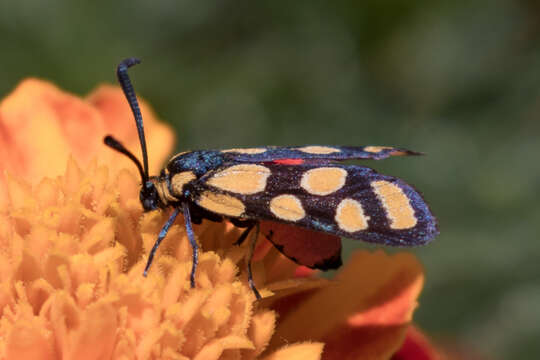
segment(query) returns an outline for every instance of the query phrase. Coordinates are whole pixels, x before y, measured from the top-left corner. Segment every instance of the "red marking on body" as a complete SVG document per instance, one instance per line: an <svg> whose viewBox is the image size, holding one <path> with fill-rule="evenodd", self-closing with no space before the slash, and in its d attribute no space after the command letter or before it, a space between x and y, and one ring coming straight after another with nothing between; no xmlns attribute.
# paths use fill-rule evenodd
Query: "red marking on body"
<svg viewBox="0 0 540 360"><path fill-rule="evenodd" d="M277 164L292 165L299 165L305 162L304 161L303 159L277 159L272 161Z"/></svg>

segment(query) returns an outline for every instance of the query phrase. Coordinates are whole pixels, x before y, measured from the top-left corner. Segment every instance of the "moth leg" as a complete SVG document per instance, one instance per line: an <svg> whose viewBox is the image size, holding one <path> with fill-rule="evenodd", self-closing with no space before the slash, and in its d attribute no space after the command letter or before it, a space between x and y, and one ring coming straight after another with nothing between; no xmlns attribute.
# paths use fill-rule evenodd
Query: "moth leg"
<svg viewBox="0 0 540 360"><path fill-rule="evenodd" d="M249 224L246 229L242 232L238 239L234 243L234 245L236 245L240 246L244 242L247 237L249 233L257 223L254 222L254 223Z"/></svg>
<svg viewBox="0 0 540 360"><path fill-rule="evenodd" d="M192 269L190 277L191 288L195 288L195 274L198 262L198 247L193 230L192 225L191 217L189 208L189 204L187 202L183 202L182 205L186 231L188 238L193 250L192 257Z"/></svg>
<svg viewBox="0 0 540 360"><path fill-rule="evenodd" d="M173 224L176 218L179 213L179 209L175 208L173 212L167 221L162 228L155 243L150 252L143 274L146 277L156 252L160 244L167 234L171 225Z"/></svg>
<svg viewBox="0 0 540 360"><path fill-rule="evenodd" d="M261 299L261 296L256 287L253 280L251 265L256 243L259 235L260 229L259 221L254 224L250 226L248 232L251 228L255 227L255 231L253 234L250 246L247 265L248 278L248 282L251 289L255 295L257 299ZM245 230L244 234L245 232L247 237L247 234Z"/></svg>

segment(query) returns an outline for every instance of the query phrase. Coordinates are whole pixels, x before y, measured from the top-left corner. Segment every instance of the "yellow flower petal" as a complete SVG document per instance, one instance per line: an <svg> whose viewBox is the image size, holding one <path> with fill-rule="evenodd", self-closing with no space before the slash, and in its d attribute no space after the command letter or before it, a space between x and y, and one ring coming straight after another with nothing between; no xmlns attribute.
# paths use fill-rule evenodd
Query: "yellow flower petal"
<svg viewBox="0 0 540 360"><path fill-rule="evenodd" d="M6 339L1 350L1 357L7 359L33 360L36 359L53 360L57 358L55 351L55 340L52 332L47 329L44 319L33 315L31 309L27 307L19 307L16 318L11 322L4 318L0 322L0 332L6 336Z"/></svg>
<svg viewBox="0 0 540 360"><path fill-rule="evenodd" d="M324 344L315 342L307 342L305 343L295 344L288 346L282 348L276 351L272 354L268 356L264 357L264 360L286 360L290 359L295 360L317 360L321 359L322 351L323 353Z"/></svg>
<svg viewBox="0 0 540 360"><path fill-rule="evenodd" d="M242 351L242 358L246 358L248 359L255 358L261 354L267 347L274 332L275 326L277 321L275 312L264 312L253 315L248 333L253 342L254 348L253 350L246 350Z"/></svg>
<svg viewBox="0 0 540 360"><path fill-rule="evenodd" d="M227 336L227 337L216 339L210 343L204 346L201 350L193 359L196 360L218 360L223 354L226 350L231 349L248 349L253 348L253 344L247 339L242 337L236 336Z"/></svg>
<svg viewBox="0 0 540 360"><path fill-rule="evenodd" d="M156 211L141 218L141 205L129 199L137 199L136 176L128 172L121 172L111 178L110 173L92 163L85 171L73 160L69 160L65 175L53 180L44 180L34 187L12 176L9 183L14 192L13 205L0 214L0 243L3 247L0 253L0 305L5 314L0 325L0 355L9 351L26 356L14 331L32 331L29 337L36 344L37 352L47 353L50 339L41 335L53 336L55 355L67 358L107 358L113 355L117 358L190 358L228 352L255 350L251 337L258 333L250 330L252 315L267 319L265 309L253 311L255 299L250 289L236 278L238 267L229 259L219 257L216 253L201 251L197 273L197 289L191 289L189 283L192 255L190 244L181 225L174 225L147 279L142 276L144 264L142 250L152 245L167 215ZM258 352L262 351L272 331L268 329L258 339ZM122 190L125 195L118 196L117 185L121 182L127 184ZM19 321L40 325L32 327L20 325ZM40 320L23 317L23 310ZM10 344L1 339L13 339ZM143 248L143 237L147 243Z"/></svg>

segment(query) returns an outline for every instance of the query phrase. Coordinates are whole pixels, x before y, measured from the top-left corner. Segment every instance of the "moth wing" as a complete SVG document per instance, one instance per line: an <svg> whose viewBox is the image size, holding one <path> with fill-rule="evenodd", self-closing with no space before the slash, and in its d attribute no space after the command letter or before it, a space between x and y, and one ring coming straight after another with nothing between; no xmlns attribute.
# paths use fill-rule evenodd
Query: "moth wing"
<svg viewBox="0 0 540 360"><path fill-rule="evenodd" d="M334 146L309 145L305 146L279 147L272 146L257 148L240 149L242 148L224 150L220 151L231 161L244 162L272 162L295 165L303 163L308 163L314 160L339 161L358 159L384 159L393 156L421 155L421 153L401 148L386 146Z"/></svg>
<svg viewBox="0 0 540 360"><path fill-rule="evenodd" d="M198 205L209 211L228 217L278 222L332 235L351 238L379 244L398 246L413 246L428 243L438 234L437 222L421 195L411 186L397 178L380 174L369 168L360 166L336 164L309 164L291 165L268 163L243 164L229 163L207 174L198 180L193 199Z"/></svg>
<svg viewBox="0 0 540 360"><path fill-rule="evenodd" d="M315 269L324 270L337 269L342 265L341 254L341 238L337 236L314 231L304 228L276 222L268 221L262 221L260 225L260 231L282 254L299 264Z"/></svg>

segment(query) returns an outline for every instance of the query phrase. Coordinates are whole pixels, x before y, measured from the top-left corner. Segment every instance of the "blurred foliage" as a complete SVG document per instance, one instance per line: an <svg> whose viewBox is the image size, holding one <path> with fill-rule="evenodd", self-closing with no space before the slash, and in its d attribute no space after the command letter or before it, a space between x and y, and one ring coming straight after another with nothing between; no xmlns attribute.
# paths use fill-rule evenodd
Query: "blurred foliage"
<svg viewBox="0 0 540 360"><path fill-rule="evenodd" d="M380 171L402 177L422 191L440 220L441 236L429 246L415 250L427 268L427 283L416 318L421 327L440 338L495 358L532 359L540 356L540 235L540 165L540 5L534 1L493 0L463 1L388 0L346 1L253 1L136 0L77 2L61 0L0 1L0 39L2 44L0 94L6 94L25 76L49 78L66 90L84 95L100 82L114 82L114 66L125 56L139 56L145 63L132 71L136 89L154 106L160 117L174 125L178 135L178 149L233 147L267 144L373 144L402 146L429 154L421 158L394 159L369 164ZM365 246L357 242L345 241L348 248Z"/></svg>

